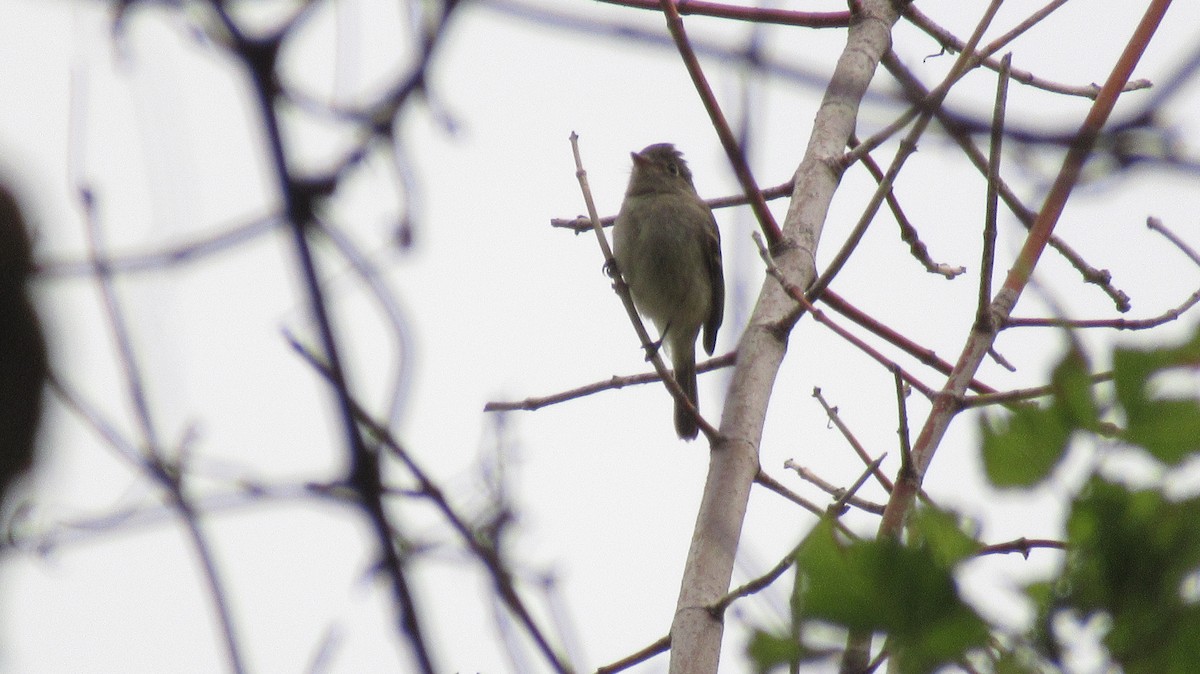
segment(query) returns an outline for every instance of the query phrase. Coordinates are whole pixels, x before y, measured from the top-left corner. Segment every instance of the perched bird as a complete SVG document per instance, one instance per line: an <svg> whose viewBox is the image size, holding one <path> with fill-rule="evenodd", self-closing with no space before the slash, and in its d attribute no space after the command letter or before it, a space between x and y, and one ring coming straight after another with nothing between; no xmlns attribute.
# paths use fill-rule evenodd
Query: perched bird
<svg viewBox="0 0 1200 674"><path fill-rule="evenodd" d="M671 143L659 143L632 154L633 170L614 228L614 257L638 310L655 324L672 363L676 380L690 402L698 408L695 355L695 342L703 327L704 348L711 356L723 318L724 286L719 230L711 210L696 192L687 163ZM698 435L697 419L676 400L674 423L679 437L690 441Z"/></svg>

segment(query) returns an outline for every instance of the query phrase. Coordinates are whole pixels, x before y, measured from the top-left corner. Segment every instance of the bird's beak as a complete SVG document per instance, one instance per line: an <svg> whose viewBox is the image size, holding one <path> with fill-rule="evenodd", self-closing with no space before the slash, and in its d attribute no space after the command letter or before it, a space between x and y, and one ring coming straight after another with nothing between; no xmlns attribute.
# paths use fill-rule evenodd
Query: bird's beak
<svg viewBox="0 0 1200 674"><path fill-rule="evenodd" d="M630 154L636 168L637 167L643 167L652 163L651 159L637 152L631 152Z"/></svg>

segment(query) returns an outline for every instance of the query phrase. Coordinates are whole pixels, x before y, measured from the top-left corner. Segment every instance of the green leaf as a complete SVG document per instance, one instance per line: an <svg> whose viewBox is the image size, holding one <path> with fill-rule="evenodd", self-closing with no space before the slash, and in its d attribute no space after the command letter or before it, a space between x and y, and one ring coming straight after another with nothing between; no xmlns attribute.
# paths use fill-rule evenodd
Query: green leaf
<svg viewBox="0 0 1200 674"><path fill-rule="evenodd" d="M1061 583L1053 582L1035 582L1025 587L1025 593L1033 602L1037 610L1037 618L1034 623L1030 640L1030 645L1051 663L1060 663L1062 658L1060 646L1054 638L1053 626L1054 616L1059 603L1058 599Z"/></svg>
<svg viewBox="0 0 1200 674"><path fill-rule="evenodd" d="M835 623L854 629L886 632L892 641L894 653L902 672L928 672L943 664L961 659L968 650L983 646L989 637L986 625L958 595L950 564L945 563L944 550L936 551L934 546L906 547L892 540L856 542L844 545L836 541L830 524L822 523L808 537L797 555L798 570L805 583L804 609L807 617ZM944 530L934 537L945 536Z"/></svg>
<svg viewBox="0 0 1200 674"><path fill-rule="evenodd" d="M1194 367L1200 360L1200 330L1191 340L1177 347L1149 350L1118 349L1114 354L1113 362L1114 382L1117 400L1125 411L1127 428L1123 438L1127 441L1145 448L1150 454L1169 465L1176 465L1200 450L1200 402L1194 399L1162 398L1154 394L1154 376L1177 367Z"/></svg>
<svg viewBox="0 0 1200 674"><path fill-rule="evenodd" d="M983 439L982 454L986 474L990 482L999 487L1028 487L1045 479L1061 459L1067 447L1071 429L1067 427L1058 411L1052 408L1043 409L1027 405L1018 408L1003 422L993 424L984 419L980 422Z"/></svg>
<svg viewBox="0 0 1200 674"><path fill-rule="evenodd" d="M1023 405L1015 409L1005 422L982 423L984 465L990 482L1001 487L1028 487L1046 479L1065 454L1072 433L1077 430L1095 430L1099 425L1099 415L1093 394L1089 363L1082 352L1073 347L1055 367L1051 376L1052 398L1046 407Z"/></svg>
<svg viewBox="0 0 1200 674"><path fill-rule="evenodd" d="M1153 490L1134 491L1094 478L1077 502L1068 520L1070 553L1064 582L1065 594L1057 598L1057 605L1072 608L1085 615L1098 612L1108 615L1112 624L1104 640L1112 657L1130 674L1200 672L1200 607L1181 593L1186 579L1200 571L1200 499L1173 502Z"/></svg>
<svg viewBox="0 0 1200 674"><path fill-rule="evenodd" d="M963 530L959 516L952 512L932 507L923 507L910 518L910 529L920 537L920 543L928 548L938 561L939 565L949 569L959 562L976 555L982 544Z"/></svg>
<svg viewBox="0 0 1200 674"><path fill-rule="evenodd" d="M747 646L747 654L755 665L755 671L761 674L765 674L780 666L789 666L802 660L803 651L797 639L788 635L778 635L762 630L756 630L752 636Z"/></svg>
<svg viewBox="0 0 1200 674"><path fill-rule="evenodd" d="M1200 407L1195 400L1154 400L1145 402L1134 410L1127 410L1127 426L1124 439L1145 449L1157 459L1169 465L1177 465L1200 449Z"/></svg>
<svg viewBox="0 0 1200 674"><path fill-rule="evenodd" d="M1046 674L1051 670L1043 666L1035 655L1026 649L1022 651L1006 651L1000 654L994 661L994 674Z"/></svg>
<svg viewBox="0 0 1200 674"><path fill-rule="evenodd" d="M1052 374L1051 383L1054 394L1052 408L1059 416L1064 426L1070 429L1094 429L1098 426L1099 416L1093 394L1093 385L1088 361L1082 352L1074 347L1055 368Z"/></svg>

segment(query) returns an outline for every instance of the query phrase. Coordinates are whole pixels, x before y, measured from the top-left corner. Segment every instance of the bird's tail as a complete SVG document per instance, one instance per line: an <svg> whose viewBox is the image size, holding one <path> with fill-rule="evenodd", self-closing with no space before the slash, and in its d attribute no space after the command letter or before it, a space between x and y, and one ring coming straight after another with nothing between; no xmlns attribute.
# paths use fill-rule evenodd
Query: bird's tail
<svg viewBox="0 0 1200 674"><path fill-rule="evenodd" d="M698 409L697 376L696 372L694 348L694 343L689 349L679 349L680 353L673 354L674 375L680 387L690 402ZM686 440L692 440L696 438L699 430L696 418L686 406L676 399L674 411L674 420L677 433L680 438Z"/></svg>

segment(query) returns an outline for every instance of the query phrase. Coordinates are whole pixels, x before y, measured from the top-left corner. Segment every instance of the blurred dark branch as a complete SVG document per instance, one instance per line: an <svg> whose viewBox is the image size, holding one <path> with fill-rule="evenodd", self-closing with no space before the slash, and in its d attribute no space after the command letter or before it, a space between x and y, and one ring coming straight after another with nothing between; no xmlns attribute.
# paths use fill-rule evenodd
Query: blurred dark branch
<svg viewBox="0 0 1200 674"><path fill-rule="evenodd" d="M419 492L431 502L459 535L466 546L489 573L499 596L537 644L543 655L556 672L566 673L572 671L554 649L526 607L513 582L512 574L508 569L499 549L487 537L479 535L453 507L441 489L398 440L351 398L349 402L355 421L402 463L417 481ZM333 385L332 372L319 356L288 334L288 343L294 351Z"/></svg>
<svg viewBox="0 0 1200 674"><path fill-rule="evenodd" d="M573 13L548 9L516 0L478 0L475 4L534 24L568 30L593 38L607 38L623 42L631 41L673 51L678 49L671 37L660 30L649 30L638 24L600 21ZM702 40L691 40L691 46L698 56L745 68L803 86L818 88L826 84L828 76L823 71L800 64L791 64L773 60L763 53L751 61L745 49L733 48ZM882 94L867 94L876 101L894 100ZM655 0L655 10L659 6Z"/></svg>
<svg viewBox="0 0 1200 674"><path fill-rule="evenodd" d="M277 71L277 62L283 42L287 35L286 30L264 37L252 37L244 34L219 0L210 0L211 6L228 32L229 49L246 67L266 136L269 156L293 240L296 265L321 346L346 439L350 463L348 482L357 492L363 511L371 525L378 544L382 570L390 577L399 630L407 640L418 669L425 674L434 674L434 667L413 593L396 542L403 536L391 521L384 507L379 454L365 443L356 420L337 341L308 237L308 230L313 226L315 202L326 192L300 180L291 174L276 107L282 93ZM423 69L409 78L418 82L423 81Z"/></svg>
<svg viewBox="0 0 1200 674"><path fill-rule="evenodd" d="M95 277L124 380L127 395L133 406L135 419L139 429L141 465L146 472L169 496L170 504L183 523L193 550L201 566L210 598L221 625L223 643L230 670L239 674L245 671L225 589L205 535L200 527L198 513L185 492L182 466L168 460L146 396L145 379L135 353L121 303L116 292L112 274L108 270L102 230L97 213L95 196L88 186L81 185L78 192L85 217L90 264L98 270Z"/></svg>
<svg viewBox="0 0 1200 674"><path fill-rule="evenodd" d="M814 28L843 28L848 26L853 18L852 12L808 12L732 5L702 0L680 0L677 5L679 15L697 15L767 24L774 24ZM640 9L661 11L662 7L659 0L598 0L602 3Z"/></svg>
<svg viewBox="0 0 1200 674"><path fill-rule="evenodd" d="M235 248L272 232L283 222L279 214L269 214L232 227L220 227L216 233L207 234L191 241L145 252L110 255L104 262L106 273L125 274L167 270L200 261ZM51 259L38 264L37 271L40 276L53 278L91 276L101 273L101 269L91 260Z"/></svg>
<svg viewBox="0 0 1200 674"><path fill-rule="evenodd" d="M671 49L674 45L670 37L632 23L607 22L569 12L548 9L518 0L477 0L476 5L533 23L577 32L589 36L636 42ZM745 49L731 48L701 40L690 40L692 47L699 56L727 64L734 64L762 74L806 87L821 88L827 83L828 73L798 64L791 64L772 59L765 52L750 56ZM992 56L1039 21L1063 0L1056 1L1028 17L1014 28L978 51L986 57L970 67L974 68L981 64L998 71L1000 60ZM1055 83L1018 69L1012 69L1012 78L1019 82L1057 93L1093 98L1098 90L1095 84L1073 85ZM1071 141L1070 130L1049 133L1032 128L1022 128L1011 123L1005 130L1006 136L1016 141L1039 145L1052 144L1063 145ZM909 4L906 16L917 26L933 35L940 43L945 37L947 51L959 54L964 44ZM954 120L971 133L988 133L989 121L944 108L939 111L939 120ZM864 99L879 103L895 103L908 98L872 91ZM1133 80L1126 86L1129 91L1147 89L1153 85L1148 80ZM1174 163L1188 170L1200 170L1194 161L1176 158ZM658 11L658 0L636 0L638 7L651 5ZM1114 130L1142 125L1134 122L1109 125ZM694 2L682 2L679 13L684 14ZM1192 57L1200 63L1200 50ZM1145 110L1158 109L1147 103ZM1134 115L1131 119L1144 118L1146 115Z"/></svg>
<svg viewBox="0 0 1200 674"><path fill-rule="evenodd" d="M389 333L396 341L389 353L396 354L397 362L391 369L394 373L390 388L389 403L386 417L391 424L397 423L407 403L408 395L412 385L411 374L414 346L408 322L395 292L391 289L375 264L358 246L351 237L342 232L339 227L325 219L321 223L320 232L327 237L351 266L355 275L368 289L390 329Z"/></svg>
<svg viewBox="0 0 1200 674"><path fill-rule="evenodd" d="M11 485L33 465L38 445L38 433L43 415L44 391L50 372L45 333L30 292L30 282L34 269L32 243L20 200L0 175L0 505L12 502L7 497Z"/></svg>
<svg viewBox="0 0 1200 674"><path fill-rule="evenodd" d="M941 44L942 48L951 53L961 53L964 46L962 41L921 12L915 5L910 3L903 10L902 15ZM1094 99L1100 89L1097 85L1074 86L1054 82L1038 77L1031 72L1018 69L1011 69L1012 79L1032 87L1055 93ZM1040 21L1064 4L1068 0L1055 0L1029 17L1012 32L1025 29ZM1125 91L1132 91L1151 87L1149 80L1133 80L1125 85ZM1000 61L989 56L980 63L986 67L998 72L1002 69ZM1012 38L1007 34L994 42L1007 44Z"/></svg>
<svg viewBox="0 0 1200 674"><path fill-rule="evenodd" d="M178 515L175 505L153 502L135 504L115 509L110 512L66 520L42 531L19 531L4 545L48 556L63 547L94 542L99 539L170 525ZM195 510L210 515L216 513L233 513L259 508L265 503L311 502L313 498L335 499L354 506L352 495L341 485L313 483L269 485L241 480L226 491L220 491L189 499ZM106 423L93 408L79 398L79 394L59 384L54 385L63 401L95 428Z"/></svg>

